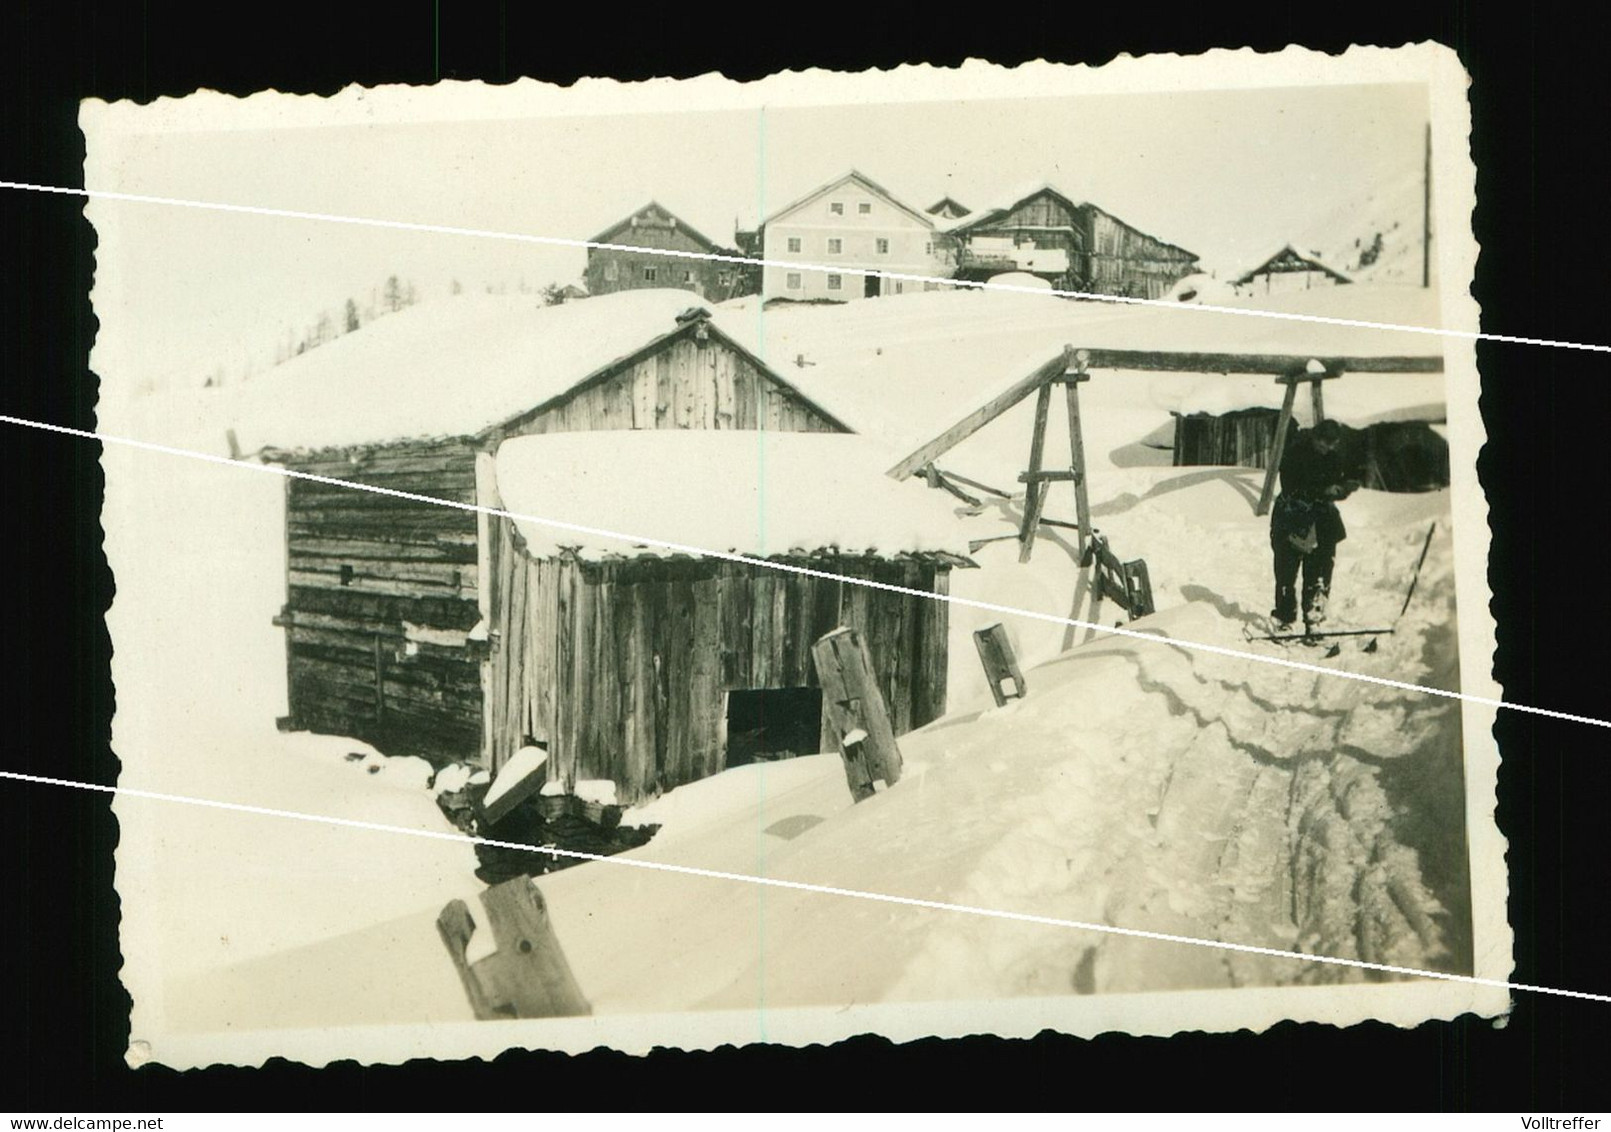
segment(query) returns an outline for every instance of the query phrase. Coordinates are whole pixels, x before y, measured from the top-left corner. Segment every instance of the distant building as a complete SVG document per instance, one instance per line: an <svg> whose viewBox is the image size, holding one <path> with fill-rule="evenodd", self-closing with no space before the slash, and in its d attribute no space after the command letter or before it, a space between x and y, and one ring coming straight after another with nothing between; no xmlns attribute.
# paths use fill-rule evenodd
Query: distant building
<svg viewBox="0 0 1611 1132"><path fill-rule="evenodd" d="M1287 244L1256 267L1233 280L1234 286L1260 294L1278 294L1323 287L1349 284L1354 282L1348 275L1324 262L1317 251L1300 251L1291 244Z"/></svg>
<svg viewBox="0 0 1611 1132"><path fill-rule="evenodd" d="M871 179L854 170L821 186L766 217L754 235L740 234L740 242L758 246L769 263L763 270L761 292L766 299L842 301L926 289L923 281L892 279L860 272L880 270L919 276L949 276L950 268L936 235L934 219L901 202ZM850 270L834 271L838 265Z"/></svg>
<svg viewBox="0 0 1611 1132"><path fill-rule="evenodd" d="M589 247L585 278L588 294L597 295L635 289L681 288L717 302L744 293L739 286L742 274L736 265L718 260L666 254L672 252L735 256L736 249L719 245L653 201L593 237L590 243L622 245L618 248Z"/></svg>
<svg viewBox="0 0 1611 1132"><path fill-rule="evenodd" d="M971 210L948 195L926 208L926 213L937 218L941 221L958 219L968 214Z"/></svg>
<svg viewBox="0 0 1611 1132"><path fill-rule="evenodd" d="M1142 232L1092 203L1077 201L1044 182L1006 194L997 205L972 212L943 226L946 238L955 246L956 278L980 281L1008 272L1024 272L1043 278L1059 288L1142 298L1161 298L1178 280L1197 271L1197 254Z"/></svg>

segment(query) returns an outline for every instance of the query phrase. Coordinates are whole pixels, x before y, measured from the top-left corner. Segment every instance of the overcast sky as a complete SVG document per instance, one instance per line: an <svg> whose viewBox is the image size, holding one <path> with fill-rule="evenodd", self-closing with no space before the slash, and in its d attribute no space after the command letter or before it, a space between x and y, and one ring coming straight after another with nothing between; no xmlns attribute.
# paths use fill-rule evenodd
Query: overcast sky
<svg viewBox="0 0 1611 1132"><path fill-rule="evenodd" d="M582 239L655 198L718 242L731 242L735 218L761 216L854 166L919 210L946 193L978 208L1019 183L1048 180L1157 236L1189 248L1220 273L1249 264L1343 204L1420 170L1427 113L1425 87L1406 84L676 112L645 114L282 129L195 130L103 140L89 188ZM248 355L263 358L288 328L302 329L352 295L364 298L393 272L414 282L427 297L445 292L451 279L477 291L490 282L570 281L581 275L585 250L142 204L97 202L101 368L119 379L206 370L214 360L234 373Z"/></svg>

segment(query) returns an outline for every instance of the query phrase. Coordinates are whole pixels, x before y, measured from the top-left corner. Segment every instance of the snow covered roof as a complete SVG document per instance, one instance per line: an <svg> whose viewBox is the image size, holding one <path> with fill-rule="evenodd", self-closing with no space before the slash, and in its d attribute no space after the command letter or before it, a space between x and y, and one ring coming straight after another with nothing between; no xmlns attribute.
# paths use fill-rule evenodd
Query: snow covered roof
<svg viewBox="0 0 1611 1132"><path fill-rule="evenodd" d="M1065 192L1048 180L1020 182L1009 187L998 194L990 204L976 209L944 224L942 230L955 233L1010 212L1025 201L1043 192L1048 192L1059 198L1072 209L1083 203L1080 199Z"/></svg>
<svg viewBox="0 0 1611 1132"><path fill-rule="evenodd" d="M1325 262L1319 251L1302 249L1295 244L1289 242L1271 255L1262 260L1259 264L1233 280L1235 285L1244 285L1252 281L1256 276L1269 270L1280 260L1287 259L1299 262L1333 277L1342 282L1349 283L1353 281L1349 275Z"/></svg>
<svg viewBox="0 0 1611 1132"><path fill-rule="evenodd" d="M637 218L654 210L671 219L674 226L714 253L728 250L729 246L714 241L682 219L680 215L656 201L652 200L625 217L621 218L589 240L593 243L624 243L619 237L622 232L630 232Z"/></svg>
<svg viewBox="0 0 1611 1132"><path fill-rule="evenodd" d="M882 186L857 170L851 169L844 174L813 189L784 206L773 211L759 222L761 226L771 224L848 182L854 181L927 226L935 227L935 218L913 208L900 200ZM740 222L740 228L749 228L750 225Z"/></svg>
<svg viewBox="0 0 1611 1132"><path fill-rule="evenodd" d="M883 473L895 460L889 451L861 437L842 434L688 430L548 434L511 439L500 446L495 460L498 485L505 509L514 513L674 543L700 550L770 556L831 550L891 558L904 553L968 554L968 535L954 514L954 499L917 481L898 483ZM679 552L517 519L516 524L532 555L547 558L570 548L589 561L614 556L669 556Z"/></svg>
<svg viewBox="0 0 1611 1132"><path fill-rule="evenodd" d="M235 390L225 415L246 451L267 445L291 449L322 449L427 437L470 437L565 394L589 378L605 373L652 344L686 328L677 316L702 307L689 291L644 289L597 296L545 308L536 296L457 296L422 304L385 317L304 354ZM735 315L718 311L709 314L710 327L741 350L749 326Z"/></svg>
<svg viewBox="0 0 1611 1132"><path fill-rule="evenodd" d="M1091 349L1294 355L1309 357L1442 355L1444 343L1435 335L1207 311L1191 305L1147 306L1072 302L1049 295L963 290L905 295L900 302L850 304L844 309L805 308L767 313L767 344L773 358L804 356L807 366L783 368L817 403L830 403L851 428L907 455L1054 357L1066 344ZM1279 403L1280 389L1269 377L1212 374L1114 375L1102 371L1081 393L1088 400L1114 396L1116 407L1130 406L1166 419L1169 412ZM1430 327L1439 325L1438 293L1420 288L1364 286L1331 288L1215 304L1249 310ZM1355 389L1372 391L1372 413L1395 403L1422 404L1437 400L1443 376L1358 375L1327 384L1326 402L1342 408ZM1023 470L1028 435L1005 425L999 432L1013 459L1010 468L983 468L998 477ZM1219 389L1234 390L1236 403L1217 403ZM1394 389L1403 390L1385 405L1376 399Z"/></svg>

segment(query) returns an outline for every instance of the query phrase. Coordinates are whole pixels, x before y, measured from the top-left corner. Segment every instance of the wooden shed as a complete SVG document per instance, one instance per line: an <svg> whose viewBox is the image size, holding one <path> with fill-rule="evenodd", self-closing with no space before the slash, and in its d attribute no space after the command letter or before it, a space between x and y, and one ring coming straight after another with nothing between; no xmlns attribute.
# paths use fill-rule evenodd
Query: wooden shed
<svg viewBox="0 0 1611 1132"><path fill-rule="evenodd" d="M256 427L284 429L264 459L339 483L286 479L286 605L275 622L286 629L289 713L281 726L361 738L390 753L417 753L438 762L489 757L491 703L485 690L499 652L491 550L497 529L489 516L429 501L501 506L492 456L506 438L556 432L646 430L850 431L780 377L683 292L636 291L544 308L533 301L462 296L408 310L302 357L278 378ZM344 484L361 484L422 498L353 489Z"/></svg>
<svg viewBox="0 0 1611 1132"><path fill-rule="evenodd" d="M860 630L897 735L942 716L946 698L948 606L944 601L855 584L860 579L943 596L952 566L967 565L967 540L946 497L881 473L888 455L854 436L664 432L615 437L577 434L510 439L498 450L497 479L509 510L584 526L606 525L655 540L812 570L809 574L520 520L494 519L491 599L497 648L491 666L491 755L495 767L524 745L546 748L549 782L610 779L624 805L741 763L835 749L810 653L812 642L841 625Z"/></svg>

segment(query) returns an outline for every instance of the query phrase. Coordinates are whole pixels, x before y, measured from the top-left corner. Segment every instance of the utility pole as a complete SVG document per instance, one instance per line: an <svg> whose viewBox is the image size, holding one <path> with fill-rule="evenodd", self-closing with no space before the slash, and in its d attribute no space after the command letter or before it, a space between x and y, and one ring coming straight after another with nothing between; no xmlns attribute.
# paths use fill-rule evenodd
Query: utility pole
<svg viewBox="0 0 1611 1132"><path fill-rule="evenodd" d="M1428 122L1425 135L1426 140L1424 166L1423 221L1423 262L1422 285L1424 289L1430 286L1431 204L1431 126Z"/></svg>

